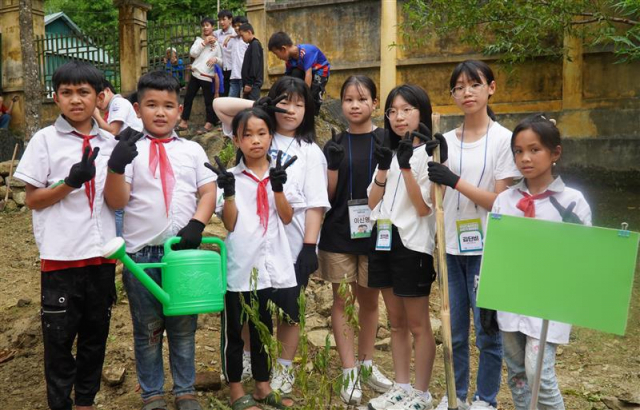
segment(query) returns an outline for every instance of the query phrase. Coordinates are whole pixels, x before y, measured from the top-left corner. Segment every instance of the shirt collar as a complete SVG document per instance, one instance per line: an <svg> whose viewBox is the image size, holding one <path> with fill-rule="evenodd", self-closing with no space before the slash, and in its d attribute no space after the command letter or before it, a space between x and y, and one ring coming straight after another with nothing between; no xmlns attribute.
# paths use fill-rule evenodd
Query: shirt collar
<svg viewBox="0 0 640 410"><path fill-rule="evenodd" d="M73 127L66 119L63 115L59 115L54 124L56 131L62 134L68 134L77 133L83 135L83 134ZM92 128L89 135L94 136L98 136L98 137L102 136L100 129L96 121L92 117Z"/></svg>
<svg viewBox="0 0 640 410"><path fill-rule="evenodd" d="M551 191L557 193L563 192L565 188L565 184L559 176L554 179L554 181L549 184L545 190ZM510 187L510 189L521 190L519 191L530 193L528 187L527 187L525 178L522 178L518 183Z"/></svg>
<svg viewBox="0 0 640 410"><path fill-rule="evenodd" d="M260 180L261 180L267 177L268 177L268 172L264 177L264 178L259 178L253 171L246 167L245 163L244 162L244 158L241 158L239 162L234 168L229 170L235 175L240 175L245 171L253 175ZM271 166L272 164L272 160L270 156L268 156L268 159Z"/></svg>
<svg viewBox="0 0 640 410"><path fill-rule="evenodd" d="M178 135L174 130L169 138L172 139L174 139L178 141L182 141L183 139L180 137ZM154 139L157 137L152 136L146 129L143 129L142 131L145 137L152 138L150 139Z"/></svg>

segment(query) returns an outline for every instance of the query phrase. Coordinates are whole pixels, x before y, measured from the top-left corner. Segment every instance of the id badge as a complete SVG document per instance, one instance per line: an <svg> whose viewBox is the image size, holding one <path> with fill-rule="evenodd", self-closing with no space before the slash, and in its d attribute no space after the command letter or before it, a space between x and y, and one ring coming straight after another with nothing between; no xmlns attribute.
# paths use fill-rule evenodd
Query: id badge
<svg viewBox="0 0 640 410"><path fill-rule="evenodd" d="M483 243L482 222L480 218L475 219L461 220L456 221L456 227L460 253L464 252L483 251Z"/></svg>
<svg viewBox="0 0 640 410"><path fill-rule="evenodd" d="M367 199L359 199L355 200L349 200L347 204L349 217L351 239L369 238L371 236L372 226L370 219L371 209L369 208Z"/></svg>
<svg viewBox="0 0 640 410"><path fill-rule="evenodd" d="M391 251L392 233L392 224L391 220L387 219L380 219L376 221L377 227L377 233L375 250L380 251Z"/></svg>

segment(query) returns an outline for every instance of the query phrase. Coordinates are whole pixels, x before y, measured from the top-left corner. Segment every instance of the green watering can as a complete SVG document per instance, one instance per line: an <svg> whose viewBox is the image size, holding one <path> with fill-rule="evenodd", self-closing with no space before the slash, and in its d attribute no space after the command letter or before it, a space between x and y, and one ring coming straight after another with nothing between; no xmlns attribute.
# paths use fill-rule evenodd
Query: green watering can
<svg viewBox="0 0 640 410"><path fill-rule="evenodd" d="M164 255L161 263L135 263L125 251L125 243L122 238L116 237L105 245L103 249L104 258L121 260L124 264L133 274L163 305L163 311L166 316L190 315L202 313L219 312L224 309L224 296L227 288L226 267L226 248L224 242L218 238L212 237L204 237L201 243L215 244L220 247L220 254L212 251L195 249L183 250L172 250L172 246L180 241L179 237L168 238L164 246ZM162 287L143 271L150 268L162 268Z"/></svg>

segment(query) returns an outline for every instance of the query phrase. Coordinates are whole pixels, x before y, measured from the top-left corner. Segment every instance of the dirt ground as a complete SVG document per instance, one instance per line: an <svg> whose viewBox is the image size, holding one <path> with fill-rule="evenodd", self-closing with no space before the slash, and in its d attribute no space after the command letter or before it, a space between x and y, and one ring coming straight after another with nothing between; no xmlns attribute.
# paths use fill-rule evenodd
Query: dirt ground
<svg viewBox="0 0 640 410"><path fill-rule="evenodd" d="M22 213L0 213L0 273L0 356L3 349L16 352L12 359L0 364L0 410L47 409L43 368L43 351L39 315L39 264L37 251L32 234L30 212ZM607 409L602 399L608 397L624 399L640 393L640 282L636 277L626 335L621 337L581 328L574 328L570 345L559 348L557 360L557 372L567 409ZM104 384L98 396L96 405L98 409L129 410L141 407L136 381L130 317L127 302L118 276L119 301L114 309L107 349L106 368L122 366L126 369L124 383L112 388ZM631 229L638 230L640 226L640 194L617 190L586 187L586 195L593 208L595 225L617 227L623 219L630 223ZM198 372L219 371L219 317L212 315L201 315L197 339L197 368ZM442 351L438 345L438 355L431 387L432 394L439 399L445 391ZM226 389L216 392L199 392L203 408L216 409L216 400L227 403ZM388 375L392 375L390 352L376 351L376 361ZM503 377L503 384L499 397L499 409L512 409L511 398ZM437 286L432 293L432 306L434 313L440 309ZM332 350L332 367L338 368L337 354ZM472 369L476 369L477 355L474 351ZM603 286L606 286L606 272L603 272ZM170 391L171 383L168 379L165 386ZM173 399L167 394L168 402ZM365 394L372 393L365 388Z"/></svg>

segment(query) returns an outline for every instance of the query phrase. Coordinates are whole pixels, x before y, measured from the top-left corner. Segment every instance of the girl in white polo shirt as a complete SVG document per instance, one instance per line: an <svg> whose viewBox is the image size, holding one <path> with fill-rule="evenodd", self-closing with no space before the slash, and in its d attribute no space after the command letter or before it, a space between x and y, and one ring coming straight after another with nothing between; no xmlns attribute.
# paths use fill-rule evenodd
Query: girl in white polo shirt
<svg viewBox="0 0 640 410"><path fill-rule="evenodd" d="M374 226L369 243L369 287L381 289L391 325L391 346L396 383L384 394L371 400L368 405L369 409L420 410L430 409L432 400L428 390L435 357L436 348L429 315L429 294L436 275L433 264L435 222L432 211L431 184L428 178L427 167L434 145L429 139L432 109L428 96L424 90L414 85L403 85L391 90L385 105L386 146L376 146L374 151L378 164L368 191L368 201ZM415 390L410 383L412 335L415 352ZM446 159L446 147L442 151Z"/></svg>
<svg viewBox="0 0 640 410"><path fill-rule="evenodd" d="M554 221L591 225L591 213L590 208L580 191L566 187L560 177L554 178L552 170L562 153L560 132L553 122L539 114L528 117L515 127L511 141L511 147L516 165L524 177L522 181L499 194L494 203L492 212L503 214ZM497 319L503 338L504 356L508 372L508 382L516 410L529 410L531 398L531 385L534 374L542 322L541 319L505 312L498 312ZM561 410L565 408L555 374L555 354L558 344L568 344L572 325L556 322L550 322L548 340L545 346L538 407L551 410Z"/></svg>
<svg viewBox="0 0 640 410"><path fill-rule="evenodd" d="M482 237L474 242L460 241L467 231L482 232L487 215L497 195L506 189L519 174L512 160L509 145L511 132L496 122L494 113L488 108L488 99L497 91L493 73L485 62L470 60L460 63L454 70L450 79L450 89L453 100L464 114L464 121L461 126L445 134L449 153L448 164L429 163L429 178L434 182L447 186L443 202L445 221L447 260L454 370L456 383L457 407L463 410L469 409L467 398L469 386L469 344L470 314L472 310L476 337L476 345L480 352L476 385L470 409L495 409L500 385L502 358L501 339L497 327L484 329L480 319L487 312L476 307L476 287L479 276L483 245ZM436 410L449 408L446 394Z"/></svg>
<svg viewBox="0 0 640 410"><path fill-rule="evenodd" d="M296 324L299 319L297 300L290 297L292 289L296 289L296 280L292 257L285 228L293 219L297 213L304 213L305 205L303 197L295 181L289 181L286 170L297 158L282 161L282 152L273 160L267 155L273 136L273 124L269 115L261 108L252 108L240 112L233 119L234 142L244 154L237 166L227 171L216 156L219 169L211 168L218 176L218 184L223 190L222 220L229 233L225 241L228 249L228 262L227 291L222 326L224 330L222 342L224 375L230 386L230 400L234 408L256 408L256 401L279 408L289 407L294 404L290 398L276 396L270 385L269 359L254 323L249 320L251 356L251 369L256 385L253 396L245 393L241 379L243 371L243 341L241 336L243 324L243 312L240 300L241 296L248 304L251 297L258 297L260 320L272 333L273 328L271 314L267 306L269 301L281 308L287 318ZM257 276L251 281L254 269Z"/></svg>

